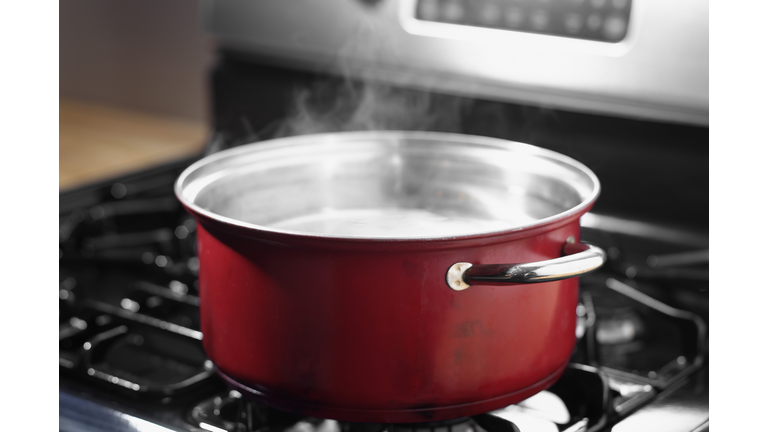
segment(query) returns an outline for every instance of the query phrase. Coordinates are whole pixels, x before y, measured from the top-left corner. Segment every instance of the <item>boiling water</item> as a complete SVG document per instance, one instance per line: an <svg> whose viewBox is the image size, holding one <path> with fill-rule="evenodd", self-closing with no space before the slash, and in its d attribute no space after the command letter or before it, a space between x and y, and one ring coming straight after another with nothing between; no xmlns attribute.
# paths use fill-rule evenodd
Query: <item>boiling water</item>
<svg viewBox="0 0 768 432"><path fill-rule="evenodd" d="M447 216L420 209L392 208L388 209L354 210L328 210L315 214L288 219L270 224L271 228L308 233L326 235L367 237L372 238L401 238L444 237L502 230L517 226L521 221L509 221L489 220L461 217Z"/></svg>

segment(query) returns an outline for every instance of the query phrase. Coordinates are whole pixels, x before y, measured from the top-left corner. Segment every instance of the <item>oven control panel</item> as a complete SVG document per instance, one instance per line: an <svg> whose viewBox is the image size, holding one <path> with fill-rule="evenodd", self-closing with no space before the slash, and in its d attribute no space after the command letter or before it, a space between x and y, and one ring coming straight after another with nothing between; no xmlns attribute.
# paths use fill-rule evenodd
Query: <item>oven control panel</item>
<svg viewBox="0 0 768 432"><path fill-rule="evenodd" d="M377 0L201 0L207 28L213 33L219 46L270 63L460 95L575 111L687 124L708 125L709 94L709 2L700 0Z"/></svg>
<svg viewBox="0 0 768 432"><path fill-rule="evenodd" d="M626 37L628 28L632 0L418 0L416 4L415 18L422 21L506 30L549 35L613 43L619 42Z"/></svg>

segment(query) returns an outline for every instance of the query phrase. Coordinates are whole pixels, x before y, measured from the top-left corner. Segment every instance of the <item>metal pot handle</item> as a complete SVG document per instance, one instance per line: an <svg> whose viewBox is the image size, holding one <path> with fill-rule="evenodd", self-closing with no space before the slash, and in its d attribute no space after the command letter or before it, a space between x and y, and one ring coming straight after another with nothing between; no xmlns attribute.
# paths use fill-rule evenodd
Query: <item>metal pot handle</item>
<svg viewBox="0 0 768 432"><path fill-rule="evenodd" d="M575 237L571 236L566 239L563 249L564 256L559 258L531 263L511 264L483 264L475 265L465 262L459 262L452 265L446 273L446 282L451 289L460 291L470 287L472 283L481 283L490 285L536 283L555 281L580 276L592 272L601 266L606 260L606 253L599 247L575 242Z"/></svg>

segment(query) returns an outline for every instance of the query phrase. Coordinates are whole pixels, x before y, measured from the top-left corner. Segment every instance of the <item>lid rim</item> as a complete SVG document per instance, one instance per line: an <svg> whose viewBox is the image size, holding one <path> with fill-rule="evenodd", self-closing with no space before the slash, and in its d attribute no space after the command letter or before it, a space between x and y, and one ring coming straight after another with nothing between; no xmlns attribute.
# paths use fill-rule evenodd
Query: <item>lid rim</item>
<svg viewBox="0 0 768 432"><path fill-rule="evenodd" d="M183 171L175 183L174 192L179 200L189 212L234 227L260 233L297 238L359 241L370 242L457 241L465 239L500 236L528 231L560 221L585 212L593 205L600 193L601 186L595 174L587 167L574 159L553 151L528 144L489 137L439 132L405 131L366 131L362 132L342 132L294 136L245 145L223 151L206 157L196 162ZM288 145L300 145L309 142L328 140L345 140L352 141L361 139L412 139L449 141L457 144L490 146L512 151L522 151L560 162L588 177L593 185L592 191L577 205L557 214L528 223L500 230L490 231L481 231L452 236L439 235L433 236L379 237L326 234L279 229L246 222L218 214L199 206L185 195L185 182L193 173L221 159L235 158L244 153L259 151L268 151L273 148L282 148Z"/></svg>

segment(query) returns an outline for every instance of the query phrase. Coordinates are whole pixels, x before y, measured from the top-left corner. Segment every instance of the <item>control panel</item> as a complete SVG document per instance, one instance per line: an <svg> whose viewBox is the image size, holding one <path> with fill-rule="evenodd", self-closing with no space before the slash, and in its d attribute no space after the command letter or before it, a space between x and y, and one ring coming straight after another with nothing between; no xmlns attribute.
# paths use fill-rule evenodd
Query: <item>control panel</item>
<svg viewBox="0 0 768 432"><path fill-rule="evenodd" d="M416 5L415 16L418 20L550 35L612 43L621 42L627 35L632 0L417 0Z"/></svg>
<svg viewBox="0 0 768 432"><path fill-rule="evenodd" d="M205 22L220 47L252 56L254 60L431 90L452 94L575 111L698 125L708 125L709 71L709 1L695 0L379 0L296 0L199 0L204 7Z"/></svg>

